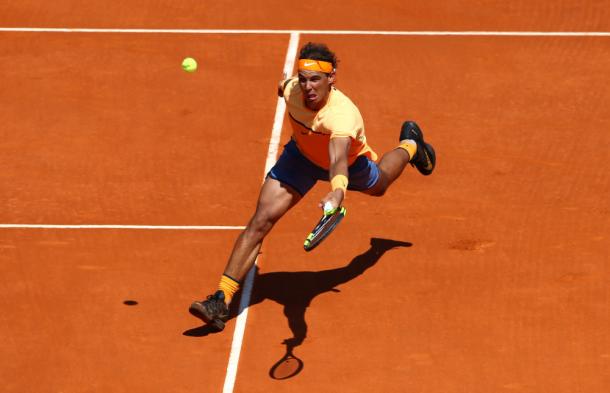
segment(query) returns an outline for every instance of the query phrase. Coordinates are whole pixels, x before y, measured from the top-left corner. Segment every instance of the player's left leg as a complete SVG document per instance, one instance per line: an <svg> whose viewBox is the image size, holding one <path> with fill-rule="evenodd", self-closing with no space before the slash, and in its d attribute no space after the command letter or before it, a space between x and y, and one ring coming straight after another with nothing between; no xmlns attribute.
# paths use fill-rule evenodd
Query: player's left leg
<svg viewBox="0 0 610 393"><path fill-rule="evenodd" d="M379 172L379 178L373 187L363 191L365 193L374 196L382 196L393 182L399 177L411 159L408 152L401 148L397 148L384 154L378 164Z"/></svg>

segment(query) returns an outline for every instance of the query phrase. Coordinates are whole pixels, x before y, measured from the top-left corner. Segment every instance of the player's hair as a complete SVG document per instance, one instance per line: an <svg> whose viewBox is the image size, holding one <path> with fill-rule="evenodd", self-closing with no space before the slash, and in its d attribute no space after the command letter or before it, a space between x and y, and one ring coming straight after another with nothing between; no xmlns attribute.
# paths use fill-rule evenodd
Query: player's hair
<svg viewBox="0 0 610 393"><path fill-rule="evenodd" d="M337 69L338 60L334 52L329 49L326 44L309 42L300 49L299 59L305 59L320 60L324 61L329 62L333 65L333 68Z"/></svg>

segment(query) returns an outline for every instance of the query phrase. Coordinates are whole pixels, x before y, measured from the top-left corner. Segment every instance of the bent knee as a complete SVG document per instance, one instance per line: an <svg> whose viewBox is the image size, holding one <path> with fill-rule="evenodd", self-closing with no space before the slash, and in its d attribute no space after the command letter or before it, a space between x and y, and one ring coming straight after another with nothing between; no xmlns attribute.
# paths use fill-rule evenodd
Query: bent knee
<svg viewBox="0 0 610 393"><path fill-rule="evenodd" d="M258 211L252 218L248 224L246 228L246 232L255 233L264 235L270 231L279 218L272 215L267 212L262 212Z"/></svg>
<svg viewBox="0 0 610 393"><path fill-rule="evenodd" d="M257 215L252 219L246 229L251 231L260 232L264 232L268 231L270 227L272 227L275 222L268 216L261 216Z"/></svg>

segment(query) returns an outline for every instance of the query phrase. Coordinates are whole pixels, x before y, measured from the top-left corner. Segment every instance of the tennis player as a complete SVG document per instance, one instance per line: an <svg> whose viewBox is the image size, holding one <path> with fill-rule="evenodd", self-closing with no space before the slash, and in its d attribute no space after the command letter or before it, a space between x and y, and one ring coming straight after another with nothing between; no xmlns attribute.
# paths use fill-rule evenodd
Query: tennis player
<svg viewBox="0 0 610 393"><path fill-rule="evenodd" d="M435 167L435 152L431 145L424 141L423 133L415 122L407 121L402 125L398 146L385 154L380 160L367 141L362 117L358 109L346 95L335 87L337 59L334 53L324 44L309 42L300 49L297 76L281 81L278 87L278 95L285 99L293 133L276 164L268 173L261 189L256 209L245 230L238 236L216 292L203 301L194 301L188 310L194 315L221 330L229 317L229 305L245 276L254 263L263 241L276 222L310 190L318 180L330 181L330 190L319 202L321 208L328 201L334 208L341 205L347 190L359 191L374 196L382 196L409 163L425 175L430 175Z"/></svg>

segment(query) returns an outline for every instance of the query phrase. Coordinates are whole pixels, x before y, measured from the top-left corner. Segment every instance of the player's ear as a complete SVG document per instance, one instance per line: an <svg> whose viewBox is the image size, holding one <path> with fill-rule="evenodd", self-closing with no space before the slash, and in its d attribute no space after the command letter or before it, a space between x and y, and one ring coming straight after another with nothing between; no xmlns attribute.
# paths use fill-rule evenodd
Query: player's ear
<svg viewBox="0 0 610 393"><path fill-rule="evenodd" d="M332 72L328 74L329 82L331 85L335 83L336 79L336 73L334 69Z"/></svg>

